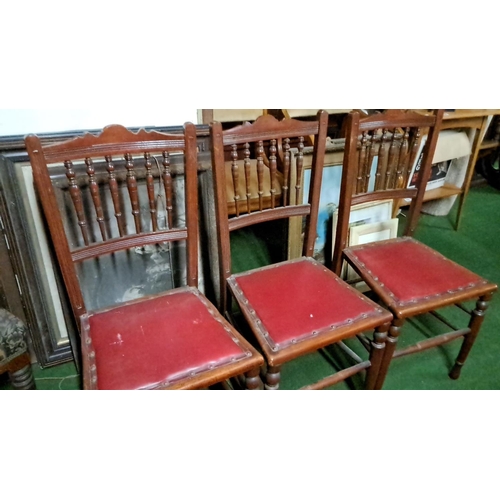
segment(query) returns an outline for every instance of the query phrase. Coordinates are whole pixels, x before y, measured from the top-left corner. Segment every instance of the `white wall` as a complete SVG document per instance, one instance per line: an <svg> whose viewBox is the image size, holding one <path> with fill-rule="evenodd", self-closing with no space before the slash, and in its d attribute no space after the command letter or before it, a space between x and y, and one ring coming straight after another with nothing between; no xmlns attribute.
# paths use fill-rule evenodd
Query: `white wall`
<svg viewBox="0 0 500 500"><path fill-rule="evenodd" d="M187 120L197 124L197 110L185 107L162 109L152 109L148 106L144 109L54 109L0 109L0 136L11 135L23 135L31 133L60 132L71 130L101 129L107 125L114 124L120 124L127 127L183 125Z"/></svg>

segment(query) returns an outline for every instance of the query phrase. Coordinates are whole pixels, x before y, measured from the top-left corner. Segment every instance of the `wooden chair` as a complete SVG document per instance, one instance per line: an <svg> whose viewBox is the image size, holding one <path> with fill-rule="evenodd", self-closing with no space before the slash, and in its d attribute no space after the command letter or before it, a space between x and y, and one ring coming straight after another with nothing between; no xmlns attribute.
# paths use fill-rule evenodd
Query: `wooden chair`
<svg viewBox="0 0 500 500"><path fill-rule="evenodd" d="M381 302L391 311L395 318L389 331L387 345L377 387L381 387L392 358L417 352L449 342L459 337L464 337L462 347L450 373L451 378L456 380L478 334L488 303L497 287L412 238L418 221L443 114L441 109L431 116L409 111L389 110L381 114L361 119L358 112L349 113L346 125L346 142L333 263L333 270L340 274L344 259L375 293ZM347 247L351 207L361 203L385 199L404 199L410 202L405 230L402 237ZM396 352L395 346L405 319L428 312L443 320L453 331L436 336ZM476 309L469 311L470 321L466 328L457 329L436 310L445 306L456 305L465 310L462 301L477 300ZM378 158L376 169L372 171L373 158ZM423 137L427 137L423 147Z"/></svg>
<svg viewBox="0 0 500 500"><path fill-rule="evenodd" d="M257 167L257 163L255 159L247 159L247 175L243 176L233 177L232 171L235 167L233 161L226 161L226 190L228 213L230 215L240 214L258 209L260 205L265 208L271 208L271 173L268 165L264 165L260 174L262 186L259 186ZM275 196L280 198L282 191L282 186L283 182L281 173L276 169L274 182L275 184ZM237 160L236 166L238 171L244 171L244 160ZM259 197L259 190L263 191Z"/></svg>
<svg viewBox="0 0 500 500"><path fill-rule="evenodd" d="M69 297L81 334L84 389L195 389L209 387L235 377L234 382L243 380L247 389L262 388L259 373L263 360L259 353L232 328L198 289L198 239L197 150L195 126L187 123L181 136L141 130L135 134L119 125L108 126L97 136L89 134L61 143L43 146L36 136L27 136L26 145L33 169L36 187L48 225ZM185 274L175 272L177 268L185 270Z"/></svg>
<svg viewBox="0 0 500 500"><path fill-rule="evenodd" d="M341 341L353 337L362 332L376 329L373 340L365 344L371 355L367 361L355 355L356 363L306 388L317 389L332 385L366 369L365 388L373 388L378 376L379 365L384 349L387 329L392 319L392 315L350 287L312 257L317 228L319 199L326 142L327 112L319 112L315 121L302 122L294 119L279 121L270 115L262 116L255 121L224 131L219 121L211 124L212 155L215 191L217 231L219 244L221 310L231 318L232 308L231 297L235 298L267 362L265 377L267 389L279 389L281 364L336 343L351 352ZM231 272L230 232L262 222L305 216L306 222L303 257L237 274ZM227 184L224 151L227 146L235 152L231 173L235 186L242 177L247 184L251 151L256 151L257 171L259 175L259 206L254 210L248 197L246 210L229 217L227 210ZM304 140L308 135L315 138L308 203L302 203L302 175ZM283 181L280 197L276 191L277 143L281 140L284 146ZM265 155L269 160L271 191L264 193L262 176ZM270 208L263 207L264 196L269 196L271 200ZM291 162L291 145L296 145L295 161ZM242 170L236 153L242 149L243 162ZM239 202L239 193L233 192L235 199ZM290 178L298 179L291 186Z"/></svg>

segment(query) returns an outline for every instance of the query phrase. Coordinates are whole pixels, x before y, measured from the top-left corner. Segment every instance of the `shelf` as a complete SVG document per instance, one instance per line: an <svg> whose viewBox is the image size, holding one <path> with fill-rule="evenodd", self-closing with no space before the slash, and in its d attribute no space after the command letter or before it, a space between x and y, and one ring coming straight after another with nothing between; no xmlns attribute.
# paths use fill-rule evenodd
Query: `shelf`
<svg viewBox="0 0 500 500"><path fill-rule="evenodd" d="M423 201L425 202L444 198L452 196L462 194L462 189L450 184L445 184L444 186L437 188L429 190L425 192ZM402 201L399 205L401 207L407 206L410 204L409 201Z"/></svg>
<svg viewBox="0 0 500 500"><path fill-rule="evenodd" d="M482 117L490 115L496 115L500 114L500 109L459 109L449 112L445 112L443 116L443 120L460 119L465 119L469 118Z"/></svg>
<svg viewBox="0 0 500 500"><path fill-rule="evenodd" d="M498 147L499 145L500 147L500 141L492 140L486 140L484 141L483 141L479 148L480 150L489 149L493 149Z"/></svg>
<svg viewBox="0 0 500 500"><path fill-rule="evenodd" d="M424 202L434 200L461 194L462 193L462 189L450 184L445 184L444 186L426 191L424 195Z"/></svg>

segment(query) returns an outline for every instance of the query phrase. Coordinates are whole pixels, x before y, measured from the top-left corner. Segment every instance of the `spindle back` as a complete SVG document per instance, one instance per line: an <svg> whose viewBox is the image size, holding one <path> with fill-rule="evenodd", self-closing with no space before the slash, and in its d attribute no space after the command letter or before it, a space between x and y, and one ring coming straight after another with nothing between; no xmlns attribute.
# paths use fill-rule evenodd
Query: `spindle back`
<svg viewBox="0 0 500 500"><path fill-rule="evenodd" d="M303 121L292 119L278 120L270 115L263 115L255 121L223 131L221 123L211 123L212 161L214 175L217 231L219 240L221 297L223 302L226 295L226 280L231 274L230 235L232 231L259 223L299 216L306 218L303 252L304 256L312 256L317 235L318 207L325 153L328 118L326 111L319 111L315 121ZM314 136L314 147L308 195L303 197L303 151L308 136ZM256 172L253 183L257 185L257 198L251 196L252 172ZM228 200L234 199L230 215L228 211ZM228 155L231 162L231 169L227 168Z"/></svg>
<svg viewBox="0 0 500 500"><path fill-rule="evenodd" d="M412 235L417 225L430 172L443 114L443 109L427 115L411 111L399 110L386 110L385 112L361 118L359 112L353 111L346 118L345 130L346 137L333 262L333 269L338 275L341 271L342 252L347 244L351 207L362 203L388 199L408 201L410 205L404 234L408 236Z"/></svg>
<svg viewBox="0 0 500 500"><path fill-rule="evenodd" d="M127 274L138 273L130 259L147 254L150 263L144 272L152 274L164 265L159 253L171 252L173 242L184 242L186 250L184 284L197 287L198 283L198 255L197 147L195 125L188 123L184 125L184 134L166 134L142 129L135 133L119 125L108 126L98 135L87 134L61 143L44 145L36 135L27 136L25 141L33 170L35 184L75 315L79 317L88 310L84 298L92 301L94 293L82 290L84 284L106 286L109 293L121 283L108 283L105 271L118 266L115 254L122 254L122 261L130 264L122 268L121 277L126 282ZM82 268L87 261L95 261L93 267ZM148 294L143 282L140 295ZM153 282L162 276L161 272L152 277ZM131 287L126 291L130 298Z"/></svg>

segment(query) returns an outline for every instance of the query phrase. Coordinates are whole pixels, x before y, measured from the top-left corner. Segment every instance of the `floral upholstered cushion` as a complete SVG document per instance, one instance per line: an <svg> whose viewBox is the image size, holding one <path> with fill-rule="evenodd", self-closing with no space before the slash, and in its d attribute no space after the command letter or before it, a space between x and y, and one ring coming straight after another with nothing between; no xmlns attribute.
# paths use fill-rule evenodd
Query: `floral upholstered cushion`
<svg viewBox="0 0 500 500"><path fill-rule="evenodd" d="M0 309L0 365L27 350L26 337L26 327L22 321L4 309Z"/></svg>

